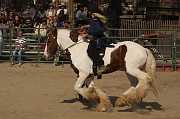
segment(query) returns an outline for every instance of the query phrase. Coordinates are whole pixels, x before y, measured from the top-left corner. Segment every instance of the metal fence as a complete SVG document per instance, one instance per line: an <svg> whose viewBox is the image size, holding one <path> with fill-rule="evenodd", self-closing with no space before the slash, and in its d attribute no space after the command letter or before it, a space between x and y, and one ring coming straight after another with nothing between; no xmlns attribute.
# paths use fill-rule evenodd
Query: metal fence
<svg viewBox="0 0 180 119"><path fill-rule="evenodd" d="M130 40L137 42L146 47L149 47L153 51L157 61L158 66L157 67L162 70L164 70L168 69L174 71L179 69L180 65L180 28L179 21L170 21L152 20L146 21L148 20L121 20L121 28L119 29L113 29L109 28L109 33L108 39L112 42L117 42L121 41ZM37 35L33 32L31 33L24 33L24 37L26 37L27 41L27 47L26 51L23 56L24 56L24 62L42 63L49 62L59 63L61 64L65 63L69 63L69 59L67 55L60 49L56 56L55 60L50 61L46 61L42 59L46 38L42 38L39 31ZM0 32L0 37L2 37L3 41L1 39L0 44L0 52L1 56L0 60L3 61L10 61L12 52L14 49L14 45L15 33L16 29L12 27L11 28L7 27L1 27L0 30L2 32L2 36ZM155 33L159 34L155 37L142 37L142 34L146 35L153 34ZM30 29L27 29L34 31L34 28ZM40 29L39 27L38 32Z"/></svg>
<svg viewBox="0 0 180 119"><path fill-rule="evenodd" d="M154 20L148 20L138 19L134 20L122 19L121 22L120 29L110 29L110 40L114 41L115 40L116 42L121 41L129 40L136 41L140 43L146 47L148 47L153 50L154 54L155 54L158 65L158 67L161 67L161 69L166 70L166 69L175 71L176 70L180 67L180 21L176 20L162 20L158 19ZM144 35L145 35L157 34L153 36L155 37L142 37L142 33Z"/></svg>

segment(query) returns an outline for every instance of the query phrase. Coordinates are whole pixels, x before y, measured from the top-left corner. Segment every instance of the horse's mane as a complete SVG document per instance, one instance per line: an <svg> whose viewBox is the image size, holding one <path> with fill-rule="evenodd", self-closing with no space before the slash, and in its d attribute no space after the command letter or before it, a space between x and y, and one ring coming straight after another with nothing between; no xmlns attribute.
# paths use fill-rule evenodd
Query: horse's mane
<svg viewBox="0 0 180 119"><path fill-rule="evenodd" d="M73 29L75 30L71 30L70 35L71 40L74 42L78 42L78 35L79 37L78 29Z"/></svg>
<svg viewBox="0 0 180 119"><path fill-rule="evenodd" d="M57 37L57 28L55 27L48 27L47 31L47 35L51 35L50 34L54 36L55 37Z"/></svg>

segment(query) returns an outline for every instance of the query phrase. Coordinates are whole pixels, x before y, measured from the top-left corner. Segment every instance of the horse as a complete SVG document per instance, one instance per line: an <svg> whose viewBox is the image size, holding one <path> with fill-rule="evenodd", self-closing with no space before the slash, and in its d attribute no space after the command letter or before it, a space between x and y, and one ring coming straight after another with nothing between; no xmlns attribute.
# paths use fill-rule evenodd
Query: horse
<svg viewBox="0 0 180 119"><path fill-rule="evenodd" d="M147 95L149 91L152 91L155 96L159 96L158 86L156 83L156 62L154 57L152 53L149 49L145 48L139 44L131 41L125 41L121 42L117 42L116 44L110 44L115 47L108 47L106 48L104 57L103 57L105 68L102 74L106 74L111 73L115 71L125 71L126 75L129 80L131 85L129 89L124 92L121 96L119 96L115 102L115 105L120 107L123 106L132 106L141 102ZM78 75L74 87L75 92L82 97L87 100L91 102L96 102L96 111L101 112L113 110L112 109L113 106L109 98L106 93L96 86L93 80L94 79L93 70L93 63L91 59L87 53L89 42L79 35L77 42L73 42L69 36L72 30L66 29L57 29L57 40L47 41L46 46L46 53L44 54L47 59L54 55L52 51L56 50L55 44L58 44L63 50L67 50L69 51L73 68Z"/></svg>

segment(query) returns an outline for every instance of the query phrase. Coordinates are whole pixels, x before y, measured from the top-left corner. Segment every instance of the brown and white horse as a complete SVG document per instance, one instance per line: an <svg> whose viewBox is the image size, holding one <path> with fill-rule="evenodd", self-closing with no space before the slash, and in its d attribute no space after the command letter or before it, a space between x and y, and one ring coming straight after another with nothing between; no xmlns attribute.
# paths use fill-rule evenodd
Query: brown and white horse
<svg viewBox="0 0 180 119"><path fill-rule="evenodd" d="M129 80L132 86L126 91L118 98L116 102L116 106L121 106L132 105L140 102L147 94L148 90L152 90L156 97L158 95L158 91L155 84L156 77L155 72L156 74L156 62L154 57L150 50L149 50L134 42L128 41L120 42L116 44L110 44L115 47L106 48L105 54L103 59L106 67L102 74L109 73L119 70L125 71ZM46 45L45 57L49 57L53 55L53 52L56 47L52 47L55 43L59 45L63 50L68 49L71 55L71 59L72 63L76 69L77 74L78 72L78 77L74 86L74 90L84 98L88 100L98 102L97 108L96 106L97 111L107 111L113 107L107 95L94 84L93 77L93 64L92 60L88 57L87 50L89 43L84 41L80 35L78 38L78 42L73 42L69 36L71 31L67 29L57 29L57 41L48 41ZM85 84L88 79L91 79L86 86Z"/></svg>

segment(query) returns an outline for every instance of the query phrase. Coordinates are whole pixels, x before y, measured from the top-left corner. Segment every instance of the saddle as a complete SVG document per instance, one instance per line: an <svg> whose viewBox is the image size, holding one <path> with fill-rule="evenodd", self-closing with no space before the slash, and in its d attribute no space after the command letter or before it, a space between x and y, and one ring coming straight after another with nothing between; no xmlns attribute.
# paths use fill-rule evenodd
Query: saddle
<svg viewBox="0 0 180 119"><path fill-rule="evenodd" d="M100 37L94 37L88 34L86 30L82 29L75 29L70 32L70 38L71 38L73 42L78 42L78 36L80 35L85 39L83 40L89 43L87 51L87 53L90 58L93 62L93 71L96 76L98 73L98 67L104 66L104 62L103 59L105 52L106 48L108 45L106 44L106 40L104 36Z"/></svg>

